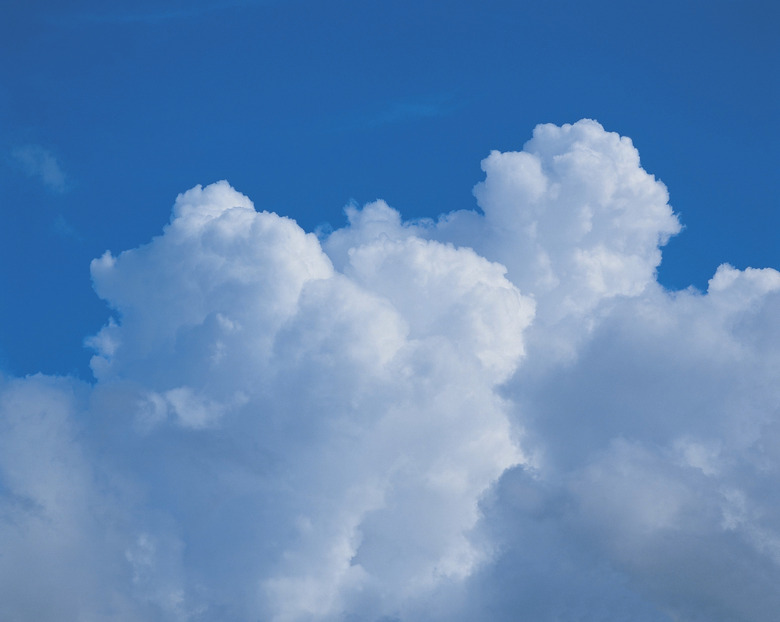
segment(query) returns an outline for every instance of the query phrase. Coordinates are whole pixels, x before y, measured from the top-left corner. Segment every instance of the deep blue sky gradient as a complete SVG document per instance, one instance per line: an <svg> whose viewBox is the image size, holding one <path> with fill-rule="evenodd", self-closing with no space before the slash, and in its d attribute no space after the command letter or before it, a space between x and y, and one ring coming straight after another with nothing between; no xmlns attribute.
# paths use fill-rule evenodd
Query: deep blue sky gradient
<svg viewBox="0 0 780 622"><path fill-rule="evenodd" d="M410 218L477 206L470 190L483 176L478 165L491 149L520 150L538 122L567 123L587 116L634 140L646 169L668 184L672 203L687 229L666 247L659 278L668 288L705 287L718 264L780 268L780 219L778 215L780 7L773 1L652 2L366 1L122 2L10 0L0 10L0 370L7 373L72 373L90 379L84 337L97 331L110 313L91 290L88 262L108 249L115 253L148 241L166 222L175 196L193 186L225 178L262 208L295 218L306 229L342 225L344 204L382 198ZM14 152L33 144L53 154L67 177L65 189L56 190L27 175Z"/></svg>

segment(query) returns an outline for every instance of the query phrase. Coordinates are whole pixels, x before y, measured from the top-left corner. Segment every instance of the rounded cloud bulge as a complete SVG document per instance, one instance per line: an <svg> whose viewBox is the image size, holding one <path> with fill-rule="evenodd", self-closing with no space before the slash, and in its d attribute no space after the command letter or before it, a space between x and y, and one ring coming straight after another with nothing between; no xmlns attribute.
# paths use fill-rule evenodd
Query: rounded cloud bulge
<svg viewBox="0 0 780 622"><path fill-rule="evenodd" d="M638 151L629 140L585 119L569 126L539 125L521 152L492 152L481 164L486 177L474 187L478 208L410 222L383 201L347 208L346 226L319 237L278 214L256 211L250 199L223 181L181 193L161 234L141 246L92 261L94 290L111 308L111 319L85 343L93 350L93 385L54 377L4 378L0 383L0 618L187 621L498 620L770 620L780 604L772 587L780 577L780 500L774 492L779 469L780 274L774 270L718 268L707 292L664 290L655 279L663 245L681 229L663 184L641 168Z"/></svg>
<svg viewBox="0 0 780 622"><path fill-rule="evenodd" d="M533 302L505 278L505 269L464 247L387 232L349 250L349 265L337 272L314 235L304 233L293 221L268 213L257 213L245 197L221 182L180 195L164 233L144 246L92 262L95 289L115 311L117 317L89 342L97 351L92 363L103 403L120 403L132 428L155 446L167 435L178 448L176 465L166 453L155 457L161 473L154 487L174 488L182 503L171 520L179 528L196 532L176 535L193 555L219 542L224 549L219 575L234 574L231 564L252 568L235 587L209 595L204 602L247 603L232 591L255 592L256 606L230 615L262 615L274 619L337 618L349 610L351 599L375 598L377 616L393 603L425 591L440 581L467 576L484 554L467 536L479 518L478 500L505 469L524 460L509 422L507 406L495 388L514 371L523 353L523 332L533 318ZM220 521L240 523L242 528L213 532L192 518L215 510L203 505L207 490L235 507L233 499L246 498L239 520L228 512ZM206 475L195 465L205 459L196 449L210 434L232 448L228 465L217 459ZM213 590L213 569L205 570L204 585ZM273 508L272 517L256 523L248 517L265 515ZM116 467L131 472L133 463Z"/></svg>

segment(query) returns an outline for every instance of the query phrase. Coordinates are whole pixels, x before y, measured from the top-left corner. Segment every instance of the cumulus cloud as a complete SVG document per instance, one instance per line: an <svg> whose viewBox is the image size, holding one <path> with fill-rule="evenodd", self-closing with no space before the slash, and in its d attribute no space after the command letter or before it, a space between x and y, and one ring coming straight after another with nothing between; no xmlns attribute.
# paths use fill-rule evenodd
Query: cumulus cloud
<svg viewBox="0 0 780 622"><path fill-rule="evenodd" d="M68 178L55 155L49 150L39 145L30 144L13 149L12 156L28 177L36 178L48 189L57 193L64 193L68 188Z"/></svg>
<svg viewBox="0 0 780 622"><path fill-rule="evenodd" d="M176 198L170 223L149 243L115 255L108 252L91 264L94 287L114 313L101 331L88 339L96 382L90 386L59 378L6 379L0 388L0 532L9 552L0 557L1 617L173 620L697 620L771 620L780 605L774 587L780 577L780 500L775 492L780 462L780 272L719 266L706 291L665 291L654 278L664 243L681 229L662 183L643 170L631 141L585 119L571 126L539 126L521 152L492 153L481 163L486 178L474 188L480 210L452 212L431 220L408 221L382 201L347 209L348 224L320 239L277 214L256 211L251 201L224 182L191 189Z"/></svg>

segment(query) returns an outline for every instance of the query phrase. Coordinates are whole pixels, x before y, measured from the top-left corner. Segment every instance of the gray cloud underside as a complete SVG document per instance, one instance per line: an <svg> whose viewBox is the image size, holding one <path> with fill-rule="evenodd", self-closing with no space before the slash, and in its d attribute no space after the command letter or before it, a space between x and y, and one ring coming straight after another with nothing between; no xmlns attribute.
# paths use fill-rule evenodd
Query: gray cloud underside
<svg viewBox="0 0 780 622"><path fill-rule="evenodd" d="M474 192L481 211L453 212L430 221L407 222L383 201L347 210L349 224L320 240L289 219L255 210L249 199L222 182L180 194L162 234L143 246L92 262L94 288L115 316L89 342L96 382L90 386L68 378L37 376L0 380L0 619L7 620L309 621L362 620L695 621L773 621L780 606L780 501L777 484L780 446L780 272L719 266L706 291L665 291L654 278L663 245L681 229L662 184L643 170L631 141L587 120L561 127L541 125L521 152L489 154Z"/></svg>

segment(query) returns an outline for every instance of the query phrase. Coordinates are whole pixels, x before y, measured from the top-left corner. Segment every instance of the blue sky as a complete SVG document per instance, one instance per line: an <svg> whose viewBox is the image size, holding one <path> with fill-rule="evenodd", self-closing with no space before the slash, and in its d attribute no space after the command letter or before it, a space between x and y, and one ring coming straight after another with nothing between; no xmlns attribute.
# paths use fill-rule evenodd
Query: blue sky
<svg viewBox="0 0 780 622"><path fill-rule="evenodd" d="M780 12L774 2L446 2L289 0L61 2L11 1L0 7L0 577L0 620L96 619L129 622L375 622L774 621L780 606L780 324L780 246L777 196Z"/></svg>
<svg viewBox="0 0 780 622"><path fill-rule="evenodd" d="M90 377L80 339L102 325L106 311L90 290L87 263L107 249L122 250L157 233L179 191L225 178L255 201L257 207L293 217L308 231L324 223L340 227L345 203L383 199L410 218L476 206L470 188L482 178L478 163L492 149L520 149L537 122L565 123L588 117L634 140L645 168L669 186L672 204L687 229L665 249L660 281L672 288L705 287L716 266L725 260L739 267L779 265L776 165L778 153L777 7L771 2L657 2L650 5L604 2L170 2L35 2L7 2L1 19L0 116L4 226L2 230L2 291L0 350L4 367L12 372L71 372ZM13 154L33 146L52 158L65 181L52 185Z"/></svg>

